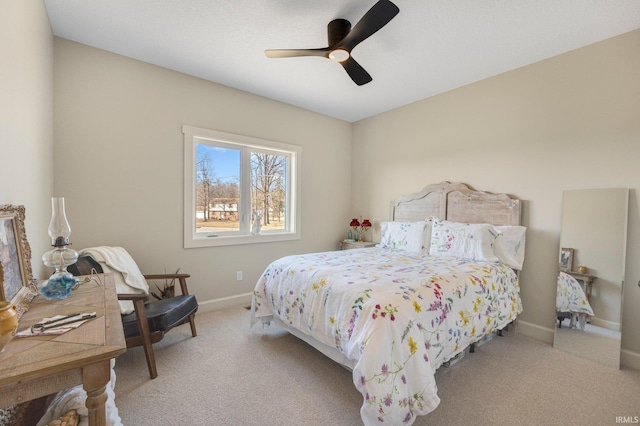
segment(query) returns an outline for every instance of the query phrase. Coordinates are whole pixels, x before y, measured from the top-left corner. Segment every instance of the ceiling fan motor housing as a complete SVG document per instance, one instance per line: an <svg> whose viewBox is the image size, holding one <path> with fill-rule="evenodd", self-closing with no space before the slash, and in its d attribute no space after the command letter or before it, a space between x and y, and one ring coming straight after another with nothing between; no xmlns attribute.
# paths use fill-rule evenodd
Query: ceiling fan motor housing
<svg viewBox="0 0 640 426"><path fill-rule="evenodd" d="M335 47L338 43L342 41L351 30L351 25L349 21L345 19L333 19L327 26L328 42L328 46L331 48Z"/></svg>

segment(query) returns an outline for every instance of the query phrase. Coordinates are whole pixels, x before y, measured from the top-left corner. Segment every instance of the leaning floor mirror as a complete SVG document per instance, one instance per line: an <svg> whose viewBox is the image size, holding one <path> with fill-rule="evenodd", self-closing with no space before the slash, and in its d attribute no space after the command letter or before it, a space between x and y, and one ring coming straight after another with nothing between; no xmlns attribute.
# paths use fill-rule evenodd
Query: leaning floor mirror
<svg viewBox="0 0 640 426"><path fill-rule="evenodd" d="M556 321L554 347L614 368L619 368L622 330L622 299L625 268L629 189L592 189L588 190L571 190L563 192L561 231L557 282Z"/></svg>

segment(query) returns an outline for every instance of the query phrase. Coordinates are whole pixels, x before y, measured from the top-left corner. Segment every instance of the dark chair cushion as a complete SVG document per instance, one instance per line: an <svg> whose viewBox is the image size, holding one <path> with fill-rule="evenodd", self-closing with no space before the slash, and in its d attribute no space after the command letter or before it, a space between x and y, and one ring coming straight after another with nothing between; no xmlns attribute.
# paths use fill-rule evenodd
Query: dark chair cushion
<svg viewBox="0 0 640 426"><path fill-rule="evenodd" d="M91 275L93 269L95 269L96 273L103 273L103 270L100 264L90 256L80 256L75 264L69 265L66 270L75 276L87 275Z"/></svg>
<svg viewBox="0 0 640 426"><path fill-rule="evenodd" d="M180 295L175 297L151 303L145 305L150 332L167 330L179 324L192 314L196 312L198 308L198 304L194 295ZM128 337L139 335L135 312L122 316L125 336Z"/></svg>

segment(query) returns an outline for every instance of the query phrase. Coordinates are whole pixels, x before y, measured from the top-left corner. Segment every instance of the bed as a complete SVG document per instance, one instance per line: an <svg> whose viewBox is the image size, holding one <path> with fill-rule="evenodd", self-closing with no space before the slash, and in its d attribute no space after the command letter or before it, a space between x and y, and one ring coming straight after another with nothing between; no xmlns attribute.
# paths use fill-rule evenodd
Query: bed
<svg viewBox="0 0 640 426"><path fill-rule="evenodd" d="M275 261L266 268L255 287L252 303L252 324L275 322L353 372L353 382L364 398L360 413L364 424L412 424L417 416L433 411L439 403L434 375L436 369L515 320L522 310L517 270L523 268L525 227L520 226L521 202L505 194L494 194L473 190L460 183L443 182L427 186L420 192L399 198L391 204L390 220L381 223L381 242L376 247L288 256Z"/></svg>
<svg viewBox="0 0 640 426"><path fill-rule="evenodd" d="M561 328L563 320L568 318L570 321L570 328L577 328L584 330L587 322L594 316L594 312L582 287L578 281L570 275L561 271L558 276L557 283L557 290L556 307L558 322L558 328Z"/></svg>

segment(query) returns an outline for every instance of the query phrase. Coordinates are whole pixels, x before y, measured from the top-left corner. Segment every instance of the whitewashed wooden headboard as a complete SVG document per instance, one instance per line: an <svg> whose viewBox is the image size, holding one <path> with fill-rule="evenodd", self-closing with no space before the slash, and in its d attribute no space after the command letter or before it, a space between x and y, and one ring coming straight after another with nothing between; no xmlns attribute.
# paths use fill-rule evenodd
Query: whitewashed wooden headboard
<svg viewBox="0 0 640 426"><path fill-rule="evenodd" d="M462 183L452 183L444 181L438 184L428 185L419 192L400 197L391 203L391 221L412 221L425 220L431 216L456 222L475 223L490 223L496 225L521 225L521 201L513 198L506 194L496 194L474 190Z"/></svg>

